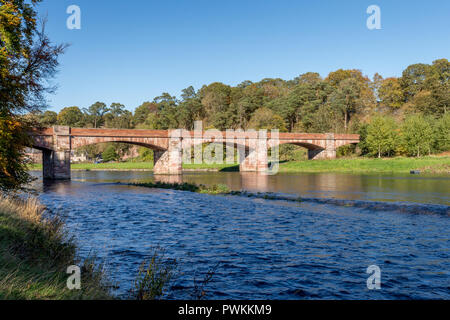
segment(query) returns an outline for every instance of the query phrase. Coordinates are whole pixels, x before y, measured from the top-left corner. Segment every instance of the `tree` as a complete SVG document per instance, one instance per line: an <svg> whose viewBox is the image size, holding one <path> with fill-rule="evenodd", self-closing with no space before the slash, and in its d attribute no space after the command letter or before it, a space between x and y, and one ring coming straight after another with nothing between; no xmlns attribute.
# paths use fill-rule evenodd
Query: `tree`
<svg viewBox="0 0 450 320"><path fill-rule="evenodd" d="M136 125L143 124L151 113L155 113L158 111L158 107L156 103L150 102L145 102L140 105L140 106L135 109L134 116L134 122Z"/></svg>
<svg viewBox="0 0 450 320"><path fill-rule="evenodd" d="M225 130L232 127L232 124L238 122L234 119L237 117L236 112L231 112L230 108L231 98L230 96L231 92L231 87L219 82L215 82L207 86L202 87L199 93L202 105L204 107L207 116L206 121L207 125L220 130Z"/></svg>
<svg viewBox="0 0 450 320"><path fill-rule="evenodd" d="M440 151L450 151L450 113L446 113L444 116L439 119L435 121L434 132L434 136L435 144L434 146L435 150Z"/></svg>
<svg viewBox="0 0 450 320"><path fill-rule="evenodd" d="M31 181L31 177L29 176L26 161L24 161L24 154L23 149L17 146L23 146L28 144L28 137L23 129L22 124L17 121L0 118L0 191L5 192L12 190L22 189L22 186L25 185Z"/></svg>
<svg viewBox="0 0 450 320"><path fill-rule="evenodd" d="M154 103L158 106L158 110L157 115L155 118L155 129L161 129L165 130L170 129L176 129L179 127L179 123L178 118L179 118L179 114L177 106L178 102L176 97L172 96L168 93L163 93L161 96L154 98Z"/></svg>
<svg viewBox="0 0 450 320"><path fill-rule="evenodd" d="M108 128L125 129L129 129L133 128L133 116L131 112L125 109L125 105L118 103L112 103L109 109L109 111L105 116L105 126Z"/></svg>
<svg viewBox="0 0 450 320"><path fill-rule="evenodd" d="M446 114L450 107L450 62L446 59L439 59L435 60L430 68L426 82L427 89L431 92L431 95L433 99L433 105L430 104L429 113L436 115Z"/></svg>
<svg viewBox="0 0 450 320"><path fill-rule="evenodd" d="M344 127L346 133L348 130L348 125L352 115L362 110L362 94L360 85L357 80L350 78L340 81L336 90L330 95L329 100L333 107L335 107L343 114Z"/></svg>
<svg viewBox="0 0 450 320"><path fill-rule="evenodd" d="M379 158L383 155L392 155L395 149L396 139L397 135L395 131L396 127L395 122L392 118L388 117L379 116L375 116L371 121L367 128L367 135L365 138L365 144L370 154L375 155Z"/></svg>
<svg viewBox="0 0 450 320"><path fill-rule="evenodd" d="M104 120L104 116L109 110L104 102L96 102L88 108L84 108L83 111L85 112L87 120L92 126L93 128L97 128L103 125Z"/></svg>
<svg viewBox="0 0 450 320"><path fill-rule="evenodd" d="M410 100L418 93L425 88L425 83L430 66L426 64L414 64L407 67L403 72L400 81L402 89L405 95L406 101Z"/></svg>
<svg viewBox="0 0 450 320"><path fill-rule="evenodd" d="M84 116L82 112L78 107L74 106L72 107L67 107L62 109L59 113L57 118L59 126L60 125L74 127L83 127L85 123L84 118Z"/></svg>
<svg viewBox="0 0 450 320"><path fill-rule="evenodd" d="M40 115L38 120L39 124L43 127L51 127L57 124L57 113L53 111L45 111L44 113Z"/></svg>
<svg viewBox="0 0 450 320"><path fill-rule="evenodd" d="M332 72L330 72L326 79L324 80L328 82L329 84L335 88L338 88L341 82L348 79L353 79L358 82L362 84L367 84L367 85L369 89L369 85L370 81L369 78L365 77L360 70L353 69L349 70L339 69L339 70Z"/></svg>
<svg viewBox="0 0 450 320"><path fill-rule="evenodd" d="M36 18L36 12L35 8L40 0L1 0L0 5L0 138L0 190L7 191L20 189L32 180L24 163L24 150L29 142L25 134L34 123L30 123L21 115L27 112L35 112L43 109L46 105L45 94L53 92L55 88L49 84L48 80L52 79L58 65L58 57L64 52L66 45L53 45L45 34L44 22L39 30Z"/></svg>
<svg viewBox="0 0 450 320"><path fill-rule="evenodd" d="M232 88L230 94L232 102L230 104L228 112L233 112L235 109L236 116L231 119L235 120L233 122L229 122L229 126L232 127L247 128L248 123L253 113L259 108L263 105L263 96L264 90L255 84L251 84L243 88Z"/></svg>
<svg viewBox="0 0 450 320"><path fill-rule="evenodd" d="M272 110L264 107L257 110L253 115L249 123L249 128L257 130L262 129L270 130L277 129L281 132L286 132L287 130L285 126L284 120L278 115L274 114Z"/></svg>
<svg viewBox="0 0 450 320"><path fill-rule="evenodd" d="M182 102L178 105L179 113L178 121L181 127L190 130L194 129L194 122L198 120L202 120L204 116L204 110L199 97L194 88L191 86L182 90Z"/></svg>
<svg viewBox="0 0 450 320"><path fill-rule="evenodd" d="M429 118L425 119L423 115L418 114L414 114L407 117L404 122L401 129L403 140L404 146L410 155L415 155L418 157L425 152L431 153L431 149L433 145L434 141L433 132L432 128L429 122Z"/></svg>
<svg viewBox="0 0 450 320"><path fill-rule="evenodd" d="M300 78L300 83L295 87L293 89L288 98L291 109L295 114L296 123L301 121L301 128L305 131L310 131L314 124L315 119L314 114L316 114L320 106L326 103L328 96L333 88L326 82L315 78L309 79L302 76Z"/></svg>
<svg viewBox="0 0 450 320"><path fill-rule="evenodd" d="M387 78L382 81L380 86L378 90L378 94L380 101L381 105L390 109L391 110L396 110L400 108L404 103L404 94L400 82L398 78Z"/></svg>
<svg viewBox="0 0 450 320"><path fill-rule="evenodd" d="M102 158L104 162L116 161L118 158L119 157L114 146L113 145L109 145L102 154Z"/></svg>

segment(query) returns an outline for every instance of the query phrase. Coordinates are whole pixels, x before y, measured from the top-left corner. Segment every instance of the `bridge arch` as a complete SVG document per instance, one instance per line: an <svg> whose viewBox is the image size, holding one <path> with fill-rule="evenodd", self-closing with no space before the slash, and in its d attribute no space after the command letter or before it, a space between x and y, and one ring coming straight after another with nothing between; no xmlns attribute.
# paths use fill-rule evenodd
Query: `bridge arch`
<svg viewBox="0 0 450 320"><path fill-rule="evenodd" d="M106 143L122 143L144 147L154 150L164 151L168 149L168 144L166 139L154 138L137 138L129 137L131 138L121 137L72 137L71 141L71 145L72 149L77 149L81 147L95 144Z"/></svg>

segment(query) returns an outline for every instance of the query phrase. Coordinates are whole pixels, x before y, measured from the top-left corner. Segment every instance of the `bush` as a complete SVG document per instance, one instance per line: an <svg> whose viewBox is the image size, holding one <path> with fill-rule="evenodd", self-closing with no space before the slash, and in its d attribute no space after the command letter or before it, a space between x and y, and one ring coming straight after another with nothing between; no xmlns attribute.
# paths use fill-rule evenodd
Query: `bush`
<svg viewBox="0 0 450 320"><path fill-rule="evenodd" d="M119 157L114 147L115 146L109 145L102 154L103 161L106 162L112 161L116 161Z"/></svg>

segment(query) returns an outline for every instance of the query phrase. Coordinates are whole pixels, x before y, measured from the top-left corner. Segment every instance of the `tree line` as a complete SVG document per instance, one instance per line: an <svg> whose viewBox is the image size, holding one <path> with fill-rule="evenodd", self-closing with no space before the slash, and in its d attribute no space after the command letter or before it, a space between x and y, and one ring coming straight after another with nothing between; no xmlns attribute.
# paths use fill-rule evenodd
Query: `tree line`
<svg viewBox="0 0 450 320"><path fill-rule="evenodd" d="M449 146L450 64L447 59L439 59L430 64L419 63L408 66L399 77L382 78L378 73L371 79L357 69L332 71L323 79L318 73L308 72L290 80L268 78L257 82L245 81L233 87L219 82L212 83L196 90L191 86L181 91L180 99L166 92L150 101L143 102L132 114L123 104L114 103L109 106L102 102L97 102L87 108L67 107L57 113L52 111L38 112L31 115L40 126L64 125L89 128L166 129L184 128L192 131L195 121L202 120L205 128L228 129L278 129L282 132L309 132L360 133L362 140L358 151L360 155L383 156L406 155L416 156L450 150Z"/></svg>

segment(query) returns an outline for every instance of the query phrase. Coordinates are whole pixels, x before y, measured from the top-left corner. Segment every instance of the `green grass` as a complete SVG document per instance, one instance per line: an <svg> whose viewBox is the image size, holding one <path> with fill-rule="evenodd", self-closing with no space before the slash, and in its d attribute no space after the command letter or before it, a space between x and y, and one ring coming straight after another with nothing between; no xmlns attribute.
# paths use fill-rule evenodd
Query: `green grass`
<svg viewBox="0 0 450 320"><path fill-rule="evenodd" d="M82 299L112 299L105 281L105 277L101 267L94 264L92 260L79 261L76 257L76 247L72 240L68 238L64 229L64 225L57 216L50 218L43 218L44 208L35 199L21 200L6 197L0 197L0 299L53 300ZM82 271L81 278L81 290L69 290L66 285L68 276L65 270L72 265L79 265Z"/></svg>
<svg viewBox="0 0 450 320"><path fill-rule="evenodd" d="M299 173L303 172L310 173L337 172L335 173L408 173L412 170L420 170L426 173L450 174L450 157L432 157L414 158L408 158L404 157L394 158L375 159L369 158L344 158L329 160L313 160L291 161L281 163L279 172L292 173ZM152 170L154 163L146 162L122 162L118 163L110 163L94 164L90 163L78 164L72 164L72 170ZM184 164L183 168L189 170L197 170L238 171L238 165L218 164ZM42 170L42 165L37 164L29 166L31 170Z"/></svg>
<svg viewBox="0 0 450 320"><path fill-rule="evenodd" d="M450 157L426 157L422 158L389 158L381 159L359 158L349 158L329 160L300 161L288 162L280 164L280 172L292 173L299 172L321 173L326 172L349 173L408 173L412 170L420 170L426 173L445 173L450 174Z"/></svg>

